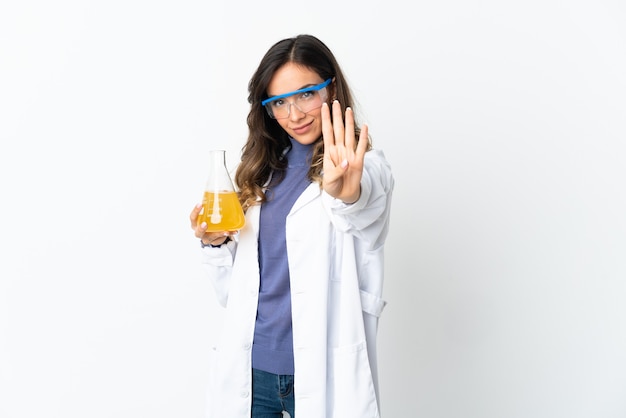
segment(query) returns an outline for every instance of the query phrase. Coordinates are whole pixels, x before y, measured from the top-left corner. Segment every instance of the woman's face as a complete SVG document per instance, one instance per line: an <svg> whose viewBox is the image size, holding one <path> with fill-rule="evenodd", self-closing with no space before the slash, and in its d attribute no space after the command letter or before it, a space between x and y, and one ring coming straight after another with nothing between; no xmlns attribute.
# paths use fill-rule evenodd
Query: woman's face
<svg viewBox="0 0 626 418"><path fill-rule="evenodd" d="M287 133L290 136L300 143L306 145L314 143L320 137L322 132L321 111L321 106L311 110L305 113L294 104L298 95L284 98L282 106L289 106L289 114L286 118L276 119L279 124ZM317 73L305 67L292 63L287 63L278 69L274 74L267 88L267 93L269 97L281 95L301 89L317 85L324 82Z"/></svg>

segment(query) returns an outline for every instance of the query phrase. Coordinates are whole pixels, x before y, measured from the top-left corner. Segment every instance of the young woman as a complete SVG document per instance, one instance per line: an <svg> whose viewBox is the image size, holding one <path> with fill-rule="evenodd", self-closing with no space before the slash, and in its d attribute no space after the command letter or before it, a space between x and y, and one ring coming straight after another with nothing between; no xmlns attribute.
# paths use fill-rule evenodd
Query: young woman
<svg viewBox="0 0 626 418"><path fill-rule="evenodd" d="M394 178L383 153L372 148L366 124L359 127L355 120L352 93L334 56L327 46L314 36L301 35L276 42L266 53L249 83L249 133L234 179L247 219L242 231L206 232L206 223L196 224L203 206L197 204L190 214L191 226L202 245L202 262L212 280L219 300L225 309L223 330L211 354L211 368L207 407L209 417L256 418L283 417L282 410L297 418L372 418L380 416L377 375L376 336L378 320L385 303L382 299L384 243L387 235Z"/></svg>

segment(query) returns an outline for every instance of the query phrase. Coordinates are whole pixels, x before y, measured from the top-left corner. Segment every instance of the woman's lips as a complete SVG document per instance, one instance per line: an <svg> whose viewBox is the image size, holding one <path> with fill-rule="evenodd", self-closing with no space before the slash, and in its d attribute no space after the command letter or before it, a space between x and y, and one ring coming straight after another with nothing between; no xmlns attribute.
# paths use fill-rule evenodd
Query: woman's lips
<svg viewBox="0 0 626 418"><path fill-rule="evenodd" d="M292 128L294 132L300 135L301 135L307 132L309 129L311 125L311 123L309 123L307 124L296 128Z"/></svg>

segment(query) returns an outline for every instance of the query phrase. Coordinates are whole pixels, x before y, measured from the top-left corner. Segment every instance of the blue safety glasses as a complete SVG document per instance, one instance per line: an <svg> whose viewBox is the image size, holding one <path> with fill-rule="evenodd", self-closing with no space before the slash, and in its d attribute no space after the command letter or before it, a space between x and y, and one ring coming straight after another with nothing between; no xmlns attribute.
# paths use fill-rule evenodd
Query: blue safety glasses
<svg viewBox="0 0 626 418"><path fill-rule="evenodd" d="M279 95L271 97L262 101L261 105L265 107L270 117L274 119L282 119L290 117L291 105L295 106L300 112L307 113L321 107L323 102L327 100L327 94L326 87L331 83L332 79L328 79L320 84ZM284 100L293 96L293 101Z"/></svg>

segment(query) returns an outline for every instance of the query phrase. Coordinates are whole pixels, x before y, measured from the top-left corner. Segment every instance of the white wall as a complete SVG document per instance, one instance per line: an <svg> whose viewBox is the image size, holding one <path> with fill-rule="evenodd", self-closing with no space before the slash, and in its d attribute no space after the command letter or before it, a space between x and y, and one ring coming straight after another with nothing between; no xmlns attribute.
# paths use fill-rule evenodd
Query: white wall
<svg viewBox="0 0 626 418"><path fill-rule="evenodd" d="M500 2L496 1L390 2L229 2L120 0L3 2L0 8L0 168L0 418L201 417L209 336L218 318L212 291L200 268L197 244L186 218L202 193L207 150L225 146L234 160L246 136L247 82L265 50L280 38L306 32L316 34L333 49L353 85L377 147L383 149L393 165L397 183L387 257L386 299L390 302L380 322L381 395L385 417L464 418L623 418L626 414L626 196L624 191L626 138L626 6L618 0Z"/></svg>

